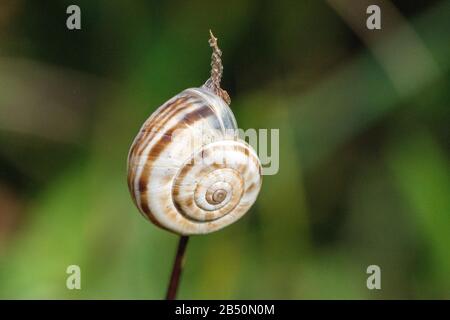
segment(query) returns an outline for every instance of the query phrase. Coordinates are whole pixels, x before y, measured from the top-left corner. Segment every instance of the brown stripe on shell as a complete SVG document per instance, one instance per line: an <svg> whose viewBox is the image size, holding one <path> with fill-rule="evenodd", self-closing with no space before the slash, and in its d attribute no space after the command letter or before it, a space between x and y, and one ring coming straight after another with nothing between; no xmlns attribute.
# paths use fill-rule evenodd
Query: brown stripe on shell
<svg viewBox="0 0 450 320"><path fill-rule="evenodd" d="M171 140L172 135L175 131L185 125L184 121L185 122L191 125L202 118L205 118L214 114L214 110L208 105L202 105L200 108L189 113L184 116L182 121L178 123L167 131L154 145L148 154L141 174L139 178L139 189L145 189L144 185L147 185L151 172L151 165L160 155L164 151ZM141 193L141 206L144 211L144 205L148 212L150 210L148 206L147 199L145 199L145 205L142 199L142 195L146 193Z"/></svg>
<svg viewBox="0 0 450 320"><path fill-rule="evenodd" d="M165 114L164 119L161 119L161 123L159 125L161 128L174 116L191 105L202 102L204 98L200 95L194 91L194 92L191 91L187 92L185 91L180 94L180 97L176 99L171 103L167 103L167 106L163 105L162 110L159 111L157 117L154 118L150 117L149 120L151 120L146 128L150 127L150 123L153 126ZM189 102L177 109L170 113L167 112L163 113L170 108L174 108L179 106L182 102ZM141 146L138 153L140 156L145 148L145 146ZM149 136L147 132L140 140L145 140ZM192 101L188 101L193 97L194 96L198 99ZM178 103L178 101L183 99L185 100ZM147 141L151 141L152 137ZM151 129L147 131L151 131Z"/></svg>
<svg viewBox="0 0 450 320"><path fill-rule="evenodd" d="M151 142L155 135L163 129L171 119L182 113L191 106L200 104L203 101L199 100L194 100L190 97L179 103L174 104L170 110L168 109L163 115L163 116L153 120L149 125L146 130L147 130L147 134L145 140ZM147 143L139 149L138 154L141 155L146 147Z"/></svg>
<svg viewBox="0 0 450 320"><path fill-rule="evenodd" d="M156 134L149 129L154 121L162 120L164 124L170 119L170 117L174 114L181 111L189 106L189 104L182 105L183 103L189 100L189 97L184 96L176 99L170 103L165 104L160 111L154 118L150 116L149 121L145 122L140 132L138 137L133 144L132 148L130 151L128 162L129 160L128 187L132 195L133 200L138 207L136 198L135 193L134 183L136 176L137 171L136 168L136 164L133 162L136 157L136 147L139 145L140 149L144 149L147 144L141 143L151 134ZM142 193L146 191L146 184L143 189L141 184L138 191L142 198ZM148 206L145 211L149 211ZM170 112L171 108L173 110ZM178 106L182 106L178 108Z"/></svg>
<svg viewBox="0 0 450 320"><path fill-rule="evenodd" d="M195 101L187 103L182 103L187 101L190 99L186 99L181 102L180 99L177 104L172 105L174 109L165 116L158 125L158 126L162 128L177 114L182 112L193 104L198 103L198 101ZM146 147L152 140L156 135L159 131L149 129L148 134L137 144L141 144L140 148L138 149L137 154L133 155L135 157L140 157L144 151ZM137 175L135 171L130 175L131 183L134 185L135 176ZM153 120L151 126L156 126ZM142 142L148 139L148 143L144 143ZM148 161L148 157L147 159L146 163ZM157 121L157 119L154 120Z"/></svg>
<svg viewBox="0 0 450 320"><path fill-rule="evenodd" d="M136 206L139 207L137 203L136 197L135 196L134 189L131 184L130 181L129 174L128 177L128 188L131 195L133 201ZM132 167L129 169L134 171L134 167Z"/></svg>
<svg viewBox="0 0 450 320"><path fill-rule="evenodd" d="M154 216L151 212L151 210L149 209L146 197L147 197L146 194L141 194L141 200L140 202L141 206L138 205L135 196L134 192L131 192L133 201L137 207L142 209L142 212L143 216L150 220L151 222L160 227L169 231L171 231L165 227L159 223L159 222Z"/></svg>
<svg viewBox="0 0 450 320"><path fill-rule="evenodd" d="M162 108L155 116L149 118L148 122L146 122L141 130L143 133L142 137L140 137L140 141L145 141L149 135L156 133L151 129L157 122L162 126L169 120L170 120L172 116L180 111L180 109L186 108L190 103L183 104L191 98L184 96L185 97L180 97L176 99L172 102L165 105ZM141 154L146 145L139 144L138 154Z"/></svg>
<svg viewBox="0 0 450 320"><path fill-rule="evenodd" d="M132 157L140 156L159 130L154 130L155 125L158 124L158 126L162 128L172 117L183 110L187 108L191 105L190 97L183 96L174 100L174 101L165 105L163 109L159 111L154 117L152 116L146 121L141 129L139 138L135 142L132 149Z"/></svg>
<svg viewBox="0 0 450 320"><path fill-rule="evenodd" d="M191 105L188 103L182 104L190 99L187 97L182 97L178 99L166 105L168 106L164 108L163 111L165 110L170 111L169 108L174 108L171 112L167 112L163 119L159 119L163 116L158 114L155 118L150 117L151 121L150 120L147 126L144 123L144 128L140 132L140 136L135 142L132 147L132 151L130 151L129 162L135 158L140 156L145 149L148 143L143 143L149 136L149 143L155 134L156 135L157 131L149 130L147 132L147 128L154 125L152 123L159 120L161 121L160 125L162 126L166 124L171 118L171 117L185 109ZM133 189L136 174L136 170L133 168L129 174L129 184ZM136 149L137 145L140 148ZM146 134L142 134L143 131ZM181 106L178 108L176 107Z"/></svg>
<svg viewBox="0 0 450 320"><path fill-rule="evenodd" d="M184 216L186 216L186 214L179 203L175 201L173 203L177 211L183 215Z"/></svg>
<svg viewBox="0 0 450 320"><path fill-rule="evenodd" d="M256 188L256 184L254 182L252 183L247 187L246 192L250 192L254 190Z"/></svg>
<svg viewBox="0 0 450 320"><path fill-rule="evenodd" d="M139 180L139 191L143 192L147 191L147 187L148 179L149 178L146 173L146 169L149 168L149 162L153 161L148 159L150 159L150 157L155 160L162 152L172 140L171 135L167 134L163 134L161 138L159 140L153 147L149 153ZM156 157L154 158L153 157L154 155Z"/></svg>
<svg viewBox="0 0 450 320"><path fill-rule="evenodd" d="M204 149L203 149L201 153L201 158L204 159L208 157L209 155L209 154L208 150Z"/></svg>
<svg viewBox="0 0 450 320"><path fill-rule="evenodd" d="M155 118L148 122L148 124L143 129L144 133L141 140L142 142L136 152L138 156L141 155L148 144L153 138L160 129L163 128L166 123L171 120L173 116L182 111L191 105L189 99L190 98L181 98L176 100L171 104L169 108L162 112L158 114ZM159 126L156 128L154 127Z"/></svg>
<svg viewBox="0 0 450 320"><path fill-rule="evenodd" d="M178 174L176 177L176 180L183 180L184 178L187 174L193 167L192 165L187 165L182 168L182 169ZM172 190L172 194L176 197L179 195L179 191L180 187L178 184L174 184Z"/></svg>

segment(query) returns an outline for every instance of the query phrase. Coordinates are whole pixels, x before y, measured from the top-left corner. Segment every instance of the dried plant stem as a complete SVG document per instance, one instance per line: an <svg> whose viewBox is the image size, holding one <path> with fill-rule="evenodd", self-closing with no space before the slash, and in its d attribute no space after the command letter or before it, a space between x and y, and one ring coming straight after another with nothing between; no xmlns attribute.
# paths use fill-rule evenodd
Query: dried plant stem
<svg viewBox="0 0 450 320"><path fill-rule="evenodd" d="M181 274L184 263L184 258L187 245L190 236L180 236L178 247L175 258L174 262L171 276L169 284L167 291L166 300L175 300L176 296L179 285L180 279Z"/></svg>
<svg viewBox="0 0 450 320"><path fill-rule="evenodd" d="M217 38L213 34L210 29L210 35L209 44L212 49L211 64L211 75L205 85L217 95L221 97L228 105L231 103L231 99L226 91L222 89L220 85L223 73L223 67L221 58L222 52L218 46L217 42Z"/></svg>
<svg viewBox="0 0 450 320"><path fill-rule="evenodd" d="M222 60L221 59L222 52L218 46L217 42L217 38L213 35L212 31L210 29L210 35L209 44L213 51L211 58L211 77L212 83L215 88L220 88L220 85L223 72Z"/></svg>

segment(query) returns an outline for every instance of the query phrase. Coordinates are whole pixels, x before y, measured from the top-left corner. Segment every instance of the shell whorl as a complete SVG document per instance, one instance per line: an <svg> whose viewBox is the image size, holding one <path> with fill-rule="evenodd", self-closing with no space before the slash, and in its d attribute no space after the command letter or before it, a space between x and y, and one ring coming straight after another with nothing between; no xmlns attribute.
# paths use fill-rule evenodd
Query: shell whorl
<svg viewBox="0 0 450 320"><path fill-rule="evenodd" d="M255 151L246 143L238 138L236 121L229 107L223 100L205 87L199 88L187 89L164 104L145 122L131 147L128 160L128 185L135 203L141 212L154 223L170 231L184 235L209 233L220 229L234 222L247 212L256 199L261 183L261 166Z"/></svg>

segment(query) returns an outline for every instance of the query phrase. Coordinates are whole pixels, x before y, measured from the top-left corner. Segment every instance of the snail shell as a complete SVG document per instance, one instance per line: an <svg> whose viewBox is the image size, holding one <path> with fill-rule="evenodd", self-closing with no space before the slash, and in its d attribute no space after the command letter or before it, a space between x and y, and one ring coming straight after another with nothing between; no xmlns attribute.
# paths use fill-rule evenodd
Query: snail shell
<svg viewBox="0 0 450 320"><path fill-rule="evenodd" d="M139 210L155 224L170 231L184 235L209 233L220 229L234 222L244 215L256 200L261 184L261 164L254 150L245 142L238 138L236 120L228 105L219 97L206 88L207 87L187 89L158 108L144 124L131 147L128 160L128 185L134 201Z"/></svg>
<svg viewBox="0 0 450 320"><path fill-rule="evenodd" d="M238 137L237 124L234 116L227 103L229 99L228 94L218 86L221 74L220 51L217 46L213 57L213 64L219 62L219 69L213 65L212 76L202 87L187 89L160 106L146 121L132 144L128 158L128 186L134 202L142 214L155 224L180 235L204 234L219 230L241 218L255 202L261 186L261 165L257 155L250 145ZM216 40L211 33L212 41Z"/></svg>

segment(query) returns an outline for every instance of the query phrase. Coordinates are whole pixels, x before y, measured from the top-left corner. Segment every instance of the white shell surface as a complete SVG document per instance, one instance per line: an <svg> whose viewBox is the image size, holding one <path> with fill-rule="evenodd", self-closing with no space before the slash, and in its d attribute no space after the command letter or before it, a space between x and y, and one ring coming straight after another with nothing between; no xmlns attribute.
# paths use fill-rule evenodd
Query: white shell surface
<svg viewBox="0 0 450 320"><path fill-rule="evenodd" d="M135 203L141 212L153 222L161 227L176 233L185 235L209 233L220 229L234 222L244 215L255 201L261 186L261 166L255 151L246 143L238 138L236 121L229 107L221 98L204 88L186 89L157 109L143 125L130 150L128 161L128 180L129 188Z"/></svg>

